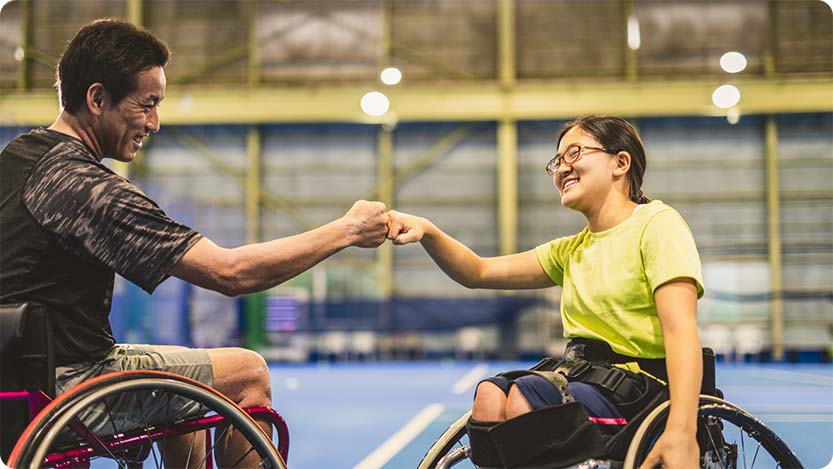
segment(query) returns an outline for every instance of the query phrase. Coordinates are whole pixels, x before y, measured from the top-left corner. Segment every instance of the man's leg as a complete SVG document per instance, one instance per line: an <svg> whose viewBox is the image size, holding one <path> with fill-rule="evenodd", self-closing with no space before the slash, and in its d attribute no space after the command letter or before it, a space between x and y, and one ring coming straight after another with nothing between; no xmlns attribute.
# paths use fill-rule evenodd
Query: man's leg
<svg viewBox="0 0 833 469"><path fill-rule="evenodd" d="M160 443L159 445L165 467L180 468L188 468L205 467L204 460L206 452L206 439L207 431L200 431L189 434L182 435L165 439L164 445ZM154 345L153 350L162 354L189 350L188 348L180 346L164 345Z"/></svg>
<svg viewBox="0 0 833 469"><path fill-rule="evenodd" d="M271 406L271 380L266 362L258 353L240 348L222 348L218 349L207 349L211 360L214 374L213 388L225 395L242 407ZM217 455L219 467L257 467L260 461L257 454L253 452L238 462L239 458L250 450L250 446L242 436L230 427L223 438L218 442ZM268 422L259 420L258 423L267 435L272 436L272 427Z"/></svg>

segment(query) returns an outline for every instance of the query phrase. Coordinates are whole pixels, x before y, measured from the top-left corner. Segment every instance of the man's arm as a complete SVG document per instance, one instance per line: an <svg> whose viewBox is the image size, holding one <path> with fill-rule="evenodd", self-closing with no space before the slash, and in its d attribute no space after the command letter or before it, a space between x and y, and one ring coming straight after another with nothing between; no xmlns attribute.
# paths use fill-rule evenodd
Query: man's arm
<svg viewBox="0 0 833 469"><path fill-rule="evenodd" d="M296 235L265 242L229 249L220 247L207 238L201 239L175 264L170 273L174 276L193 284L231 296L259 291L273 287L305 271L328 257L349 246L366 247L376 247L385 241L387 232L385 206L379 202L358 201L344 216L318 228Z"/></svg>

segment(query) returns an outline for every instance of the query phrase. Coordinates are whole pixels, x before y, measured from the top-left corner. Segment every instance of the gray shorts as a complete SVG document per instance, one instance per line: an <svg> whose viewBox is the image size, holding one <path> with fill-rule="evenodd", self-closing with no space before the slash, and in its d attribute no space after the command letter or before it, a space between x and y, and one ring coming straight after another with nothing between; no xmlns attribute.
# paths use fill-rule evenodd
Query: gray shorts
<svg viewBox="0 0 833 469"><path fill-rule="evenodd" d="M169 372L193 379L209 386L213 386L213 368L207 351L202 349L187 349L168 352L159 352L149 345L116 344L101 361L83 362L56 368L56 394L64 393L76 385L106 373L131 370L149 370ZM87 428L98 434L112 432L125 432L150 423L159 423L202 413L199 405L186 398L161 399L149 392L124 393L109 399L99 405L93 405L80 416Z"/></svg>

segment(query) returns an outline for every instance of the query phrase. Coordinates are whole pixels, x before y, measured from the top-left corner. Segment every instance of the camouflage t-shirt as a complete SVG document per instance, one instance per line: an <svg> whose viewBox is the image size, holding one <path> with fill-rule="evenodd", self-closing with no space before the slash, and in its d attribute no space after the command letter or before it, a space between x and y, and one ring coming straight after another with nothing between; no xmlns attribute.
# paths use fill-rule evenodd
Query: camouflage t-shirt
<svg viewBox="0 0 833 469"><path fill-rule="evenodd" d="M0 154L0 303L34 301L46 305L53 313L56 364L61 365L101 358L114 343L109 318L115 272L151 293L167 277L172 267L202 237L197 232L172 220L139 189L98 161L90 150L79 140L48 129L36 129L13 140Z"/></svg>

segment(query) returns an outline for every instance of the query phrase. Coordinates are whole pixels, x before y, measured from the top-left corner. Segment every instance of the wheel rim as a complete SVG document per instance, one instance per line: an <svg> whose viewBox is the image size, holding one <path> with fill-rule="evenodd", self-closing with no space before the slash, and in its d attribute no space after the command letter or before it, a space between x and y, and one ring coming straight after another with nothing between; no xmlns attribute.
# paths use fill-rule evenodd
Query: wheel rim
<svg viewBox="0 0 833 469"><path fill-rule="evenodd" d="M192 428L199 431L217 424L222 418L244 437L259 456L264 466L281 468L285 466L270 440L250 418L228 399L207 388L196 386L186 381L164 375L155 376L151 373L140 376L115 377L111 382L102 382L77 398L67 400L62 407L46 418L38 430L32 433L27 448L21 449L20 464L38 468L41 462L56 448L54 444L67 436L67 425L78 417L86 418L90 410L99 407L108 408L108 398L144 392L190 399L199 406L198 414L210 413L207 417L195 417L185 422L178 422L180 429L192 435L191 451L198 434ZM114 423L110 432L114 439L100 440L98 446L111 449L106 456L114 460L118 467L123 467L137 455L128 452L123 444L133 438L147 442L151 431L159 432L162 424L150 425L145 421L141 429L130 429L126 431ZM146 444L148 462L155 462L157 467L165 467L162 455L153 449L155 445ZM216 438L205 443L212 446L215 439L220 441L230 425L224 425L213 430ZM193 461L202 463L198 459L212 456L214 447L210 446L204 456L197 455ZM167 427L167 418L161 433L166 438L176 426ZM138 412L145 415L140 409L131 408L130 413ZM115 447L106 445L116 440ZM103 413L99 408L96 415ZM193 423L197 426L187 427ZM117 420L111 417L111 422Z"/></svg>

